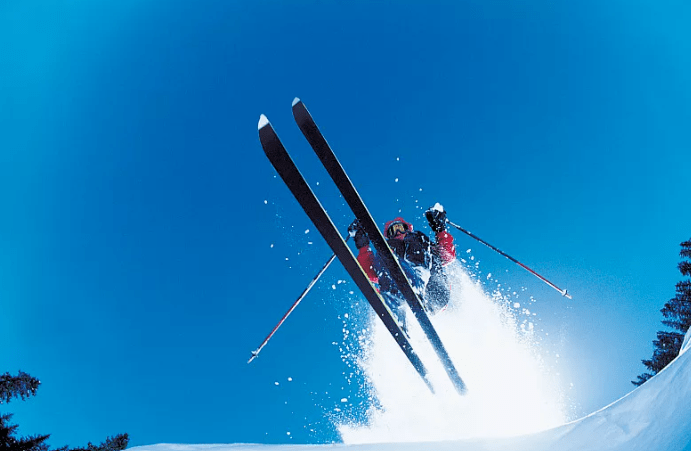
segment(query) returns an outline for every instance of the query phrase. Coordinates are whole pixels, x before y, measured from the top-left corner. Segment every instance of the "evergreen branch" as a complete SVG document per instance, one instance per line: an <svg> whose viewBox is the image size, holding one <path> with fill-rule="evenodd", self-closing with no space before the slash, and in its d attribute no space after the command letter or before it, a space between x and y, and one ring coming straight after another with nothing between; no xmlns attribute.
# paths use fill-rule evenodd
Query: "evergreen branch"
<svg viewBox="0 0 691 451"><path fill-rule="evenodd" d="M12 414L0 415L0 451L51 451L45 441L51 436L47 435L37 435L26 437L15 437L18 425L9 424ZM13 376L8 373L0 376L0 404L8 402L13 398L26 398L34 395L40 384L39 380L20 370L18 376ZM128 447L129 437L126 433L110 437L104 442L97 446L89 442L86 448L78 448L70 449L66 446L53 451L123 451Z"/></svg>
<svg viewBox="0 0 691 451"><path fill-rule="evenodd" d="M644 374L637 376L637 380L635 381L631 381L635 386L639 386L641 385L648 380L653 377L653 374L649 373L644 373Z"/></svg>
<svg viewBox="0 0 691 451"><path fill-rule="evenodd" d="M31 396L34 396L40 384L40 381L26 373L19 371L18 376L13 376L8 373L0 376L0 404L5 403L9 403L12 398L20 398L23 400Z"/></svg>
<svg viewBox="0 0 691 451"><path fill-rule="evenodd" d="M44 442L49 438L49 435L36 435L27 437L15 438L14 435L19 425L12 425L8 423L13 414L7 414L5 415L0 415L0 449L4 451L49 451L48 445Z"/></svg>
<svg viewBox="0 0 691 451"><path fill-rule="evenodd" d="M682 242L681 245L682 249L680 252L680 256L684 258L691 258L691 240L687 240L689 241Z"/></svg>

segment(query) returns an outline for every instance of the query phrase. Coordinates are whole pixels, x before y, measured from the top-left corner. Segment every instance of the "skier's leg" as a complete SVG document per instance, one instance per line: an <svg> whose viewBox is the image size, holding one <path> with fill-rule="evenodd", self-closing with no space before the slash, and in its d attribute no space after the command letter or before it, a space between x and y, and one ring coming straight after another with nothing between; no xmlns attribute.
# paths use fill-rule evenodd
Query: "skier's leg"
<svg viewBox="0 0 691 451"><path fill-rule="evenodd" d="M405 320L404 301L399 297L390 292L381 291L381 293L384 300L391 311L395 317L396 321L407 335L407 325Z"/></svg>
<svg viewBox="0 0 691 451"><path fill-rule="evenodd" d="M426 307L431 314L435 314L443 309L448 305L450 298L450 288L449 290L446 274L442 270L433 272L427 285L425 295Z"/></svg>

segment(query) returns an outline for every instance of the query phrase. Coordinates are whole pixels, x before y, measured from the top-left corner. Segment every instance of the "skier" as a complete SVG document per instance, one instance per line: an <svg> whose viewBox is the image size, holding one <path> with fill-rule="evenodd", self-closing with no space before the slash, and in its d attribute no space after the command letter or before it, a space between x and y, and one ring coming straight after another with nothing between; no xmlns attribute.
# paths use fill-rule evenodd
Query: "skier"
<svg viewBox="0 0 691 451"><path fill-rule="evenodd" d="M430 226L435 233L436 242L432 242L422 231L413 231L413 225L399 217L387 222L384 228L386 242L396 256L411 284L422 300L427 311L433 314L445 308L449 301L450 293L444 267L455 259L455 248L452 236L446 230L446 213L441 205L437 203L424 213ZM348 230L358 250L357 260L372 282L377 286L401 324L405 327L402 307L405 303L400 292L387 272L383 267L369 245L369 238L357 219L349 226Z"/></svg>

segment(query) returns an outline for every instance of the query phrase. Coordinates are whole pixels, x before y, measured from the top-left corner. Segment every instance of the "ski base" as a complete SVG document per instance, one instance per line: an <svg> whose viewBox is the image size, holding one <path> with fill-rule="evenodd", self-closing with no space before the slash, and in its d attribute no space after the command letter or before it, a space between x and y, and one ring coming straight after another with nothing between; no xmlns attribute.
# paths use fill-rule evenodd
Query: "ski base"
<svg viewBox="0 0 691 451"><path fill-rule="evenodd" d="M377 255L389 272L397 287L408 304L421 327L430 342L455 388L461 394L465 394L467 390L466 386L455 367L431 321L424 308L421 300L415 291L395 256L389 247L383 235L356 189L313 119L303 102L296 98L293 102L292 108L294 117L298 126L318 157L368 235L372 244L377 251Z"/></svg>
<svg viewBox="0 0 691 451"><path fill-rule="evenodd" d="M413 348L406 335L394 318L394 316L376 289L372 284L336 227L298 169L272 127L266 116L262 115L259 122L259 135L263 150L276 170L301 206L363 294L394 339L429 389L435 392L427 376L427 370Z"/></svg>

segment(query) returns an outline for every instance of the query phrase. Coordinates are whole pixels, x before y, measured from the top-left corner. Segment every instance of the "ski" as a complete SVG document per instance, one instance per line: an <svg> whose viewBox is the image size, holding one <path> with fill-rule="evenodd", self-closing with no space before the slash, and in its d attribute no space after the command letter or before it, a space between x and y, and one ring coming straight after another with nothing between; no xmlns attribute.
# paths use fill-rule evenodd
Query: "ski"
<svg viewBox="0 0 691 451"><path fill-rule="evenodd" d="M363 294L385 326L430 390L434 392L433 388L427 377L427 371L418 355L414 351L411 344L381 296L372 284L329 216L304 178L278 137L266 116L261 115L258 126L261 145L267 157L301 206Z"/></svg>
<svg viewBox="0 0 691 451"><path fill-rule="evenodd" d="M350 207L362 225L383 264L387 267L394 282L404 297L433 347L456 390L461 394L465 394L467 389L430 320L424 308L420 299L405 275L397 259L387 244L383 235L333 151L318 128L314 120L302 101L297 98L293 101L292 111L298 126L318 157Z"/></svg>

